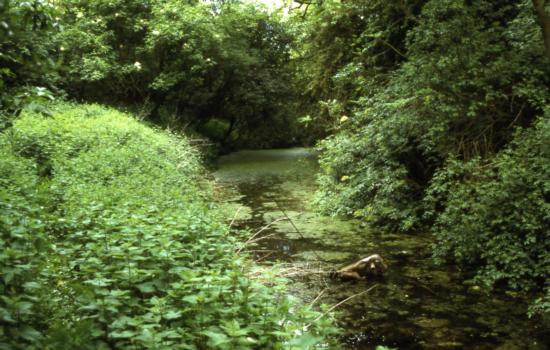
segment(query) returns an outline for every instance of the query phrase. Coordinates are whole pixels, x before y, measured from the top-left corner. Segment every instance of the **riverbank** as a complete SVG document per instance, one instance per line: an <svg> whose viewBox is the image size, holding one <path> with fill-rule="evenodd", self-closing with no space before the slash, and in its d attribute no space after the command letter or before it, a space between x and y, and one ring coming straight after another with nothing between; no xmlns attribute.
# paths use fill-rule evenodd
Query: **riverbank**
<svg viewBox="0 0 550 350"><path fill-rule="evenodd" d="M283 263L292 279L291 292L307 301L334 305L351 296L358 295L337 308L339 312L338 324L344 331L342 341L348 349L372 350L381 344L402 349L478 349L482 350L507 349L545 349L549 345L543 325L527 318L525 311L529 300L518 293L505 293L501 291L486 295L478 286L465 282L466 276L454 266L433 264L431 248L433 237L428 234L400 234L372 230L357 220L323 216L316 213L309 203L317 187L314 176L318 170L315 154L310 149L296 148L292 149L245 151L237 152L221 158L215 176L219 184L232 193L229 205L240 208L240 220L236 224L253 232L271 223L263 233L265 239L252 248L255 258L268 268L274 262ZM315 274L337 268L373 253L382 254L389 266L385 279L356 283L344 283L327 278L325 274ZM360 294L373 287L368 293Z"/></svg>
<svg viewBox="0 0 550 350"><path fill-rule="evenodd" d="M199 156L185 138L147 127L128 115L96 105L58 104L51 107L52 117L25 112L0 135L0 222L1 232L0 337L0 349L248 349L310 349L327 342L327 338L334 329L326 319L315 321L319 314L287 297L282 284L268 286L245 277L251 265L246 255L235 254L241 237L226 225L227 220L212 202L212 188L199 161Z"/></svg>

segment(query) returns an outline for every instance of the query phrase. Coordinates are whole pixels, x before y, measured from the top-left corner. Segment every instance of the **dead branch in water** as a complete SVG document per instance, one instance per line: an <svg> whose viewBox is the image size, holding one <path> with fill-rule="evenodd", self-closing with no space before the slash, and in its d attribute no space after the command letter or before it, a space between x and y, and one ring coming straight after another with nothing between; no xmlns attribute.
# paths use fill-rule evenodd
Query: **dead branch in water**
<svg viewBox="0 0 550 350"><path fill-rule="evenodd" d="M237 251L237 255L238 254L248 245L262 239L266 238L267 236L256 239L257 236L269 228L274 224L278 222L286 220L286 218L282 218L275 220L266 225L256 232L246 241L243 244ZM268 235L268 236L272 236L276 234L270 234L272 235Z"/></svg>
<svg viewBox="0 0 550 350"><path fill-rule="evenodd" d="M317 317L313 322L315 322L319 320L323 317L335 310L338 307L342 305L348 301L356 297L367 293L377 287L377 284L373 285L373 286L362 292L354 294L343 300L337 303L332 306L326 311ZM313 324L311 323L307 325L303 328L306 330Z"/></svg>
<svg viewBox="0 0 550 350"><path fill-rule="evenodd" d="M320 265L314 266L308 263L302 265L294 263L288 263L286 264L278 264L275 266L262 266L258 267L255 271L251 271L248 275L249 278L261 279L267 272L275 273L275 276L284 278L299 277L315 275L328 275L332 273L332 269L327 269Z"/></svg>

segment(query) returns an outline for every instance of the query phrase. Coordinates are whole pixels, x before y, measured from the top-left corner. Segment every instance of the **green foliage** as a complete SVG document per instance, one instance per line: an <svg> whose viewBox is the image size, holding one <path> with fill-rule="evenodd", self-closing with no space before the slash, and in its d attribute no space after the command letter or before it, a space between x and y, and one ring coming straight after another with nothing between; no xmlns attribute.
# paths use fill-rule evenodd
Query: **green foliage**
<svg viewBox="0 0 550 350"><path fill-rule="evenodd" d="M209 135L217 141L233 145L263 146L288 143L296 131L287 127L293 123L292 114L286 102L294 98L291 72L287 66L292 37L282 24L282 19L277 13L269 14L260 5L233 3L222 4L213 11L211 5L198 1L65 1L60 4L65 28L56 38L57 44L62 50L60 58L64 64L61 73L64 78L62 86L74 97L117 104L144 104L149 117L155 122L178 129L188 125L199 130L212 119L227 120L227 128L221 136L217 134Z"/></svg>
<svg viewBox="0 0 550 350"><path fill-rule="evenodd" d="M302 45L297 45L297 82L301 89L303 101L301 108L314 117L315 122L310 126L310 133L324 134L339 129L341 116L349 117L357 106L358 99L374 94L387 79L387 75L403 61L406 50L404 40L406 32L414 24L415 15L425 0L409 0L397 2L377 1L331 1L309 6L305 18L303 13L298 13L295 18Z"/></svg>
<svg viewBox="0 0 550 350"><path fill-rule="evenodd" d="M91 349L116 348L179 349L307 349L316 347L333 330L327 320L313 321L319 314L306 307L298 307L296 301L285 295L283 281L273 281L275 286L264 285L245 277L249 267L245 258L234 253L240 238L231 234L212 204L208 204L208 184L198 181L203 172L196 154L185 139L146 127L128 116L116 111L93 105L60 105L52 106L52 118L26 111L0 138L2 156L0 162L1 235L0 310L2 321L0 349ZM311 323L309 330L304 332L304 326Z"/></svg>
<svg viewBox="0 0 550 350"><path fill-rule="evenodd" d="M324 102L333 116L332 123L335 134L320 143L322 173L319 178L321 188L316 201L323 210L336 214L353 215L384 228L404 232L425 228L435 222L434 231L439 240L435 252L440 259L449 258L478 270L478 278L490 287L500 280L511 287L538 290L547 287L543 275L548 273L547 205L549 200L545 190L547 154L541 150L547 143L543 112L549 102L548 77L550 66L545 56L541 31L533 12L532 3L527 1L474 1L445 0L414 3L405 18L411 18L408 27L390 28L381 38L393 37L392 46L405 56L389 65L379 67L366 58L359 70L336 60L329 60L312 68L329 75L327 79L335 83L324 90ZM341 33L355 33L358 25L370 30L360 36L368 40L359 46L367 48L367 57L374 59L372 45L377 42L377 18L384 18L395 7L381 3L370 17L364 17L366 23L352 20L331 31L337 36ZM336 84L351 71L368 73L369 83L364 84L354 75L348 82L356 81L363 87L354 94L341 95L353 89ZM351 8L367 8L364 4L336 5L329 3L326 11L337 11L342 16L353 12ZM345 61L359 62L353 56ZM538 119L542 120L534 128L533 123Z"/></svg>
<svg viewBox="0 0 550 350"><path fill-rule="evenodd" d="M327 171L322 181L329 186L328 199L322 201L334 202L340 210L350 212L344 208L357 208L361 215L378 222L386 222L402 230L408 230L417 226L423 208L420 201L434 171L443 164L448 154L459 154L463 159L491 154L500 149L511 137L514 125L528 125L547 98L543 75L549 71L540 42L530 39L537 29L533 19L528 17L522 8L512 10L509 6L499 6L481 2L469 6L461 2L432 2L425 5L416 27L409 32L408 61L392 74L391 80L377 93L362 100L348 127L343 127L339 137L326 141L322 146L327 149L324 162L334 171ZM339 180L344 174L352 180L341 185ZM523 68L530 61L534 69L527 71ZM523 50L510 50L509 47L523 47ZM437 28L448 28L441 32L433 30ZM510 81L515 81L514 89L510 88ZM335 150L347 149L346 154ZM469 52L468 56L458 53Z"/></svg>
<svg viewBox="0 0 550 350"><path fill-rule="evenodd" d="M0 329L0 348L5 349L37 348L24 346L29 343L37 343L42 339L42 335L35 327L43 325L47 320L41 312L40 296L45 285L39 276L45 262L45 255L49 249L44 218L40 205L42 201L38 187L38 179L33 162L18 157L11 152L5 138L2 137L0 149L0 252L1 281L0 288L0 318L2 325Z"/></svg>
<svg viewBox="0 0 550 350"><path fill-rule="evenodd" d="M542 315L546 322L550 322L550 288L546 288L546 294L536 299L529 309L529 315L531 316L538 315Z"/></svg>
<svg viewBox="0 0 550 350"><path fill-rule="evenodd" d="M54 97L47 89L54 89L52 84L55 80L54 64L52 54L53 46L51 40L44 40L44 37L51 35L59 28L59 24L54 20L55 10L52 4L47 1L37 0L33 1L4 0L0 2L0 131L8 125L13 116L25 108L44 112L43 104Z"/></svg>
<svg viewBox="0 0 550 350"><path fill-rule="evenodd" d="M504 282L512 289L532 290L541 285L550 288L547 277L550 270L550 236L548 229L550 222L550 125L548 112L534 127L517 133L509 146L492 159L485 161L478 158L465 162L453 160L435 176L427 198L436 211L438 206L444 208L437 218L434 231L438 240L435 249L436 258L443 259L450 256L463 265L475 263L478 269L477 282L491 287L498 282ZM550 309L542 303L540 308L535 308L539 313Z"/></svg>

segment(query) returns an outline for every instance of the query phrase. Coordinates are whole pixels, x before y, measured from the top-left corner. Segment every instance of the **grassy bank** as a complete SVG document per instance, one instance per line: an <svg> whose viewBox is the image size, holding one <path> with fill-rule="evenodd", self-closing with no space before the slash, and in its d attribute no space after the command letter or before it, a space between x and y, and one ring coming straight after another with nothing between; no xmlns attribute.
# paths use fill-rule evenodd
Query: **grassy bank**
<svg viewBox="0 0 550 350"><path fill-rule="evenodd" d="M306 308L299 308L284 292L284 287L264 285L246 278L247 260L234 253L239 240L230 233L224 219L210 202L209 184L201 180L203 173L197 154L183 138L144 126L130 116L95 105L59 104L53 107L53 118L25 112L0 138L0 349L287 349L317 348L332 329L326 320L312 322L319 315ZM308 332L303 332L304 326L311 323Z"/></svg>

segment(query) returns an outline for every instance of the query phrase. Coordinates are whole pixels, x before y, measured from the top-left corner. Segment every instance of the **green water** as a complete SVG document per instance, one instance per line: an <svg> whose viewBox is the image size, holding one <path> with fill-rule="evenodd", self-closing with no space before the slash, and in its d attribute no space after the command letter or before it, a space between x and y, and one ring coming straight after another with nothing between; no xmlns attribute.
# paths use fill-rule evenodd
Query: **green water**
<svg viewBox="0 0 550 350"><path fill-rule="evenodd" d="M276 260L297 266L304 270L330 270L374 253L382 255L390 267L384 279L351 283L332 280L321 274L303 275L294 278L291 292L310 302L325 289L321 302L331 305L376 285L373 290L349 301L339 308L339 325L343 328L342 341L345 347L351 349L372 349L381 344L402 349L550 349L550 338L538 324L526 318L526 303L520 296L503 291L487 295L477 287L464 282L466 277L453 266L434 266L430 258L430 237L426 235L401 235L388 232L374 232L357 221L317 215L308 204L316 189L315 174L318 169L314 152L301 148L280 150L240 151L220 158L215 177L230 195L228 206L233 212L242 207L237 218L237 225L255 231L269 223L278 221L262 234L269 236L251 248L255 257L266 264Z"/></svg>

